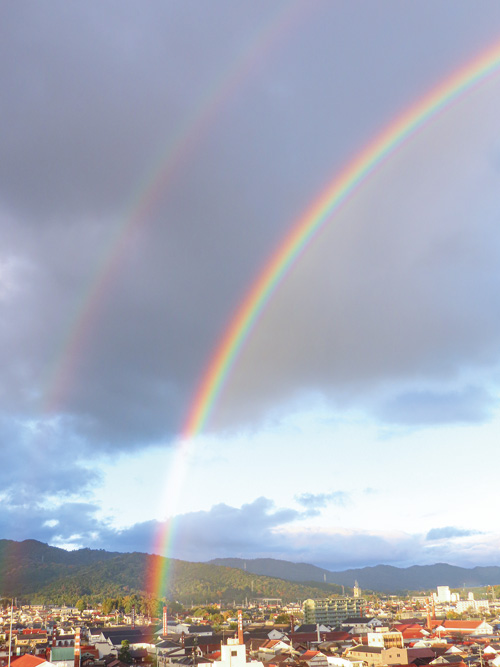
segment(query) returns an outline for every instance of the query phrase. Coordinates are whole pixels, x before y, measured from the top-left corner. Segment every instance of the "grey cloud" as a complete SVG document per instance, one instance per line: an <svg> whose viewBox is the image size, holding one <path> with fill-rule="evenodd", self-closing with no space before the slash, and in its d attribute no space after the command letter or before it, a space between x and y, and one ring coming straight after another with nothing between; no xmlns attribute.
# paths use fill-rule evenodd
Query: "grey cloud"
<svg viewBox="0 0 500 667"><path fill-rule="evenodd" d="M87 546L86 542L91 542L95 531L102 530L106 526L96 520L95 513L99 508L91 503L77 502L69 502L58 507L48 508L38 504L33 497L26 503L16 495L13 501L3 499L2 505L2 514L0 518L0 531L4 539L20 540L28 536L33 539L56 545L60 543L67 544L76 537L76 546ZM75 481L80 481L77 477Z"/></svg>
<svg viewBox="0 0 500 667"><path fill-rule="evenodd" d="M2 451L2 465L0 469L0 493L18 506L24 505L29 506L35 502L55 495L61 498L68 498L88 491L101 481L98 464L89 466L88 452L80 439L74 435L74 425L61 418L38 423L26 418L14 419L12 414L0 416L0 440L3 444Z"/></svg>
<svg viewBox="0 0 500 667"><path fill-rule="evenodd" d="M239 508L223 504L217 505L206 511L188 513L175 517L170 556L191 561L203 561L218 557L244 557L248 558L267 557L310 563L331 569L340 569L353 566L375 565L382 562L397 564L409 562L417 557L420 551L418 538L409 535L388 539L382 535L363 533L342 534L328 533L321 530L303 532L299 530L290 533L285 530L293 522L306 515L290 509L276 509L272 501L266 498L260 498ZM149 551L159 533L165 530L165 524L148 520L121 531L102 530L94 540L93 545L111 550L126 551Z"/></svg>
<svg viewBox="0 0 500 667"><path fill-rule="evenodd" d="M180 431L204 368L251 282L320 189L373 134L436 78L446 75L464 49L475 53L494 32L495 21L484 17L470 35L468 20L444 3L433 10L433 23L417 8L401 9L395 4L371 10L361 23L357 8L320 3L301 7L305 20L288 21L289 2L271 10L268 2L219 2L215 7L193 2L150 2L145 6L123 0L107 3L11 3L3 7L0 25L0 72L3 90L0 179L0 367L1 438L18 456L7 453L8 472L0 472L7 493L18 480L25 493L73 492L75 478L86 487L94 482L84 464L84 456L171 442ZM464 134L471 151L466 161L478 174L474 193L462 187L454 168L424 167L428 178L420 178L421 162L409 167L396 159L363 189L362 196L313 243L270 302L241 355L218 405L213 428L262 420L274 408L302 406L303 396L326 396L334 407L357 404L380 411L379 391L386 392L388 409L406 409L394 396L412 397L415 376L429 397L437 393L435 382L454 381L465 366L480 374L498 363L498 211L485 203L499 191L478 144ZM490 397L463 391L462 414L486 417ZM451 182L459 193L455 209L435 194ZM489 116L478 106L477 129L498 120L494 95ZM176 153L154 192L148 190L159 163ZM381 45L377 27L389 22L395 27ZM412 29L416 19L425 31L425 41ZM60 474L49 474L56 459Z"/></svg>
<svg viewBox="0 0 500 667"><path fill-rule="evenodd" d="M382 563L403 567L417 563L450 562L448 538L476 536L477 532L449 527L431 530L424 540L418 535L402 533L389 535L364 531L326 531L320 528L305 531L297 526L291 531L292 524L307 515L288 508L277 508L270 499L262 497L237 508L222 503L204 511L192 512L175 516L173 525L151 520L145 521L120 530L98 516L98 507L92 503L72 502L53 508L43 507L35 502L19 504L9 501L4 502L0 526L1 535L9 539L22 539L27 536L59 546L103 548L109 551L153 553L159 536L167 530L171 531L169 556L192 561L204 561L219 557L273 558L309 563L333 570L376 565ZM493 540L489 539L487 544L469 544L466 539L459 547L454 543L453 564L469 567L480 564L488 565L499 557ZM442 546L428 544L442 539Z"/></svg>
<svg viewBox="0 0 500 667"><path fill-rule="evenodd" d="M425 539L428 541L447 539L458 537L466 537L481 534L481 532L476 530L471 530L458 528L450 526L439 528L431 529L427 534Z"/></svg>
<svg viewBox="0 0 500 667"><path fill-rule="evenodd" d="M384 420L389 421L408 424L465 423L484 421L492 415L496 402L493 396L483 388L475 387L466 387L463 391L423 392L410 392L398 396L384 405L379 409L378 413Z"/></svg>
<svg viewBox="0 0 500 667"><path fill-rule="evenodd" d="M317 494L305 493L295 496L295 498L300 504L308 509L317 509L326 507L329 504L334 504L340 506L344 506L350 501L349 494L341 491L333 491L335 492Z"/></svg>
<svg viewBox="0 0 500 667"><path fill-rule="evenodd" d="M377 417L428 424L437 421L461 423L488 419L493 402L488 387L496 382L500 333L498 289L500 245L498 233L498 177L488 159L488 128L496 120L485 95L475 108L473 103L449 124L472 128L464 145L449 152L442 164L427 165L425 156L439 136L438 127L429 127L430 136L419 136L419 141L392 157L325 226L278 288L272 303L261 316L241 354L214 419L214 426L225 422L255 419L272 406L276 414L293 408L307 407L317 394L335 410L360 409ZM475 112L484 114L484 123L479 129Z"/></svg>
<svg viewBox="0 0 500 667"><path fill-rule="evenodd" d="M325 533L321 531L288 533L281 530L305 515L291 509L278 509L270 499L262 497L239 508L223 504L215 505L208 510L183 514L175 517L173 526L155 521L145 521L119 531L95 515L98 507L87 503L70 503L54 509L46 509L34 504L21 507L7 504L0 525L2 535L15 540L27 533L35 539L58 545L86 546L92 548L104 548L110 551L128 552L137 551L151 553L160 533L171 528L173 537L171 556L192 561L203 561L218 557L272 557L312 563L332 569L358 565L369 565L381 562L398 562L409 559L416 542L414 538L407 536L391 542L382 536L359 533L346 535Z"/></svg>

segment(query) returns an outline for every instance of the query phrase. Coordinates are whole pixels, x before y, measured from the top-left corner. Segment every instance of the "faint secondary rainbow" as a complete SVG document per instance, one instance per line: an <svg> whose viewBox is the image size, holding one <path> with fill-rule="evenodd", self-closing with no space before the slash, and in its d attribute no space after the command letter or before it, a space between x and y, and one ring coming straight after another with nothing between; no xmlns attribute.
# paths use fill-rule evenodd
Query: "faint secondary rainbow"
<svg viewBox="0 0 500 667"><path fill-rule="evenodd" d="M295 223L284 240L275 251L253 284L229 323L202 376L186 420L171 476L177 494L182 482L182 472L187 466L190 441L203 430L241 349L263 310L291 266L340 207L382 162L425 124L453 102L497 72L500 67L500 44L495 44L472 61L452 74L392 122L353 158ZM155 543L155 553L168 554L174 537L175 521L171 520L163 528ZM161 567L153 573L153 591L162 592L165 583L162 578L166 572Z"/></svg>
<svg viewBox="0 0 500 667"><path fill-rule="evenodd" d="M242 47L236 58L206 88L191 112L184 120L173 138L159 148L157 158L135 190L108 241L103 248L90 280L68 319L52 363L43 384L45 388L41 398L41 409L44 414L58 409L68 395L82 357L84 348L102 311L111 287L115 283L123 262L135 239L135 235L148 221L159 201L167 192L173 180L192 156L217 119L223 107L235 97L236 92L268 55L275 48L300 25L309 7L299 0L292 2L285 1L273 6L273 12L268 19Z"/></svg>

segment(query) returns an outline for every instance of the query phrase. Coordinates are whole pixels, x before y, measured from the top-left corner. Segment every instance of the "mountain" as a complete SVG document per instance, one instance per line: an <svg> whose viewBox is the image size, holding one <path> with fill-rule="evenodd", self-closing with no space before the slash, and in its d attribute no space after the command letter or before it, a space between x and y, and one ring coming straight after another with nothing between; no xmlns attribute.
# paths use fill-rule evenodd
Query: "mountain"
<svg viewBox="0 0 500 667"><path fill-rule="evenodd" d="M333 584L318 583L304 584L245 572L240 569L205 563L194 563L140 553L112 553L101 550L80 549L70 552L32 540L20 542L0 539L0 596L18 597L31 602L48 602L72 604L84 596L98 600L105 597L114 598L123 596L157 594L151 587L152 574L160 571L169 573L165 578L165 597L187 603L203 604L207 601L226 600L237 600L241 602L246 598L261 597L279 597L285 600L292 600L321 597L341 592L341 587Z"/></svg>
<svg viewBox="0 0 500 667"><path fill-rule="evenodd" d="M248 572L256 574L285 579L290 581L303 582L322 582L335 583L332 577L333 573L330 571L316 566L303 563L296 563L282 560L267 558L252 559L230 558L217 558L209 561L210 564L221 565L229 567L242 569ZM354 580L345 585L353 587Z"/></svg>
<svg viewBox="0 0 500 667"><path fill-rule="evenodd" d="M271 559L252 559L220 558L210 561L210 563L243 569L247 572L277 577L292 581L324 581L350 587L357 581L362 589L385 592L428 590L439 585L447 585L454 589L464 586L471 587L500 584L500 567L496 566L464 568L442 563L404 568L384 565L334 572L311 565Z"/></svg>
<svg viewBox="0 0 500 667"><path fill-rule="evenodd" d="M171 600L197 604L218 600L237 601L258 597L277 597L288 600L323 597L342 593L342 586L348 594L356 579L362 589L384 592L395 592L409 590L428 590L439 585L447 585L453 588L500 584L500 568L496 566L468 569L441 563L432 565L401 568L385 565L335 572L307 564L271 559L217 559L208 563L194 563L140 553L121 553L87 549L67 551L31 539L20 542L0 539L0 596L17 597L30 602L48 602L74 604L81 597L98 600L134 595L145 596L150 592L156 595L157 591L151 589L149 582L153 572L166 571L164 596Z"/></svg>

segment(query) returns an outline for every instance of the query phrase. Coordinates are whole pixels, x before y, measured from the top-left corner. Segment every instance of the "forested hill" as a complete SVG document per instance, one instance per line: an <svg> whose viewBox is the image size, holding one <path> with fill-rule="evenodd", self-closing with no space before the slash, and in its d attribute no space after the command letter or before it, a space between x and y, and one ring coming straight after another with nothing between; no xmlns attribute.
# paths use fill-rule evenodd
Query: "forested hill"
<svg viewBox="0 0 500 667"><path fill-rule="evenodd" d="M295 600L341 592L341 587L322 583L302 584L250 573L234 568L204 563L194 563L170 559L166 569L163 557L139 553L124 554L85 549L70 552L32 540L21 542L0 539L0 595L7 597L15 596L30 602L47 602L73 604L82 597L94 599L116 597L133 594L144 595L157 592L147 590L148 575L161 566L169 572L165 595L168 599L197 604L219 600L242 601L247 597L280 597L286 600Z"/></svg>

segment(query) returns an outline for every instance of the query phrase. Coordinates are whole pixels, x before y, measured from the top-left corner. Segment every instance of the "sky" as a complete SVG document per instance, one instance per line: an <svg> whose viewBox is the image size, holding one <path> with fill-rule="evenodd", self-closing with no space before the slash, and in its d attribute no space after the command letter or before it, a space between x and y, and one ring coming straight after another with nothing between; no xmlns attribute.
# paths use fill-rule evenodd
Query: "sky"
<svg viewBox="0 0 500 667"><path fill-rule="evenodd" d="M170 525L161 553L195 562L221 557L267 557L312 563L333 570L385 563L402 567L443 561L467 567L500 564L500 534L496 518L500 431L500 66L445 106L383 158L331 214L282 277L251 327L200 430L185 433L201 381L236 313L297 222L375 138L443 82L500 43L500 5L492 0L422 0L416 4L392 0L362 1L172 0L85 2L19 0L0 8L0 119L0 369L0 538L37 540L70 549L83 547L154 553Z"/></svg>

